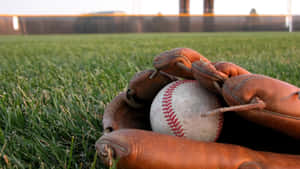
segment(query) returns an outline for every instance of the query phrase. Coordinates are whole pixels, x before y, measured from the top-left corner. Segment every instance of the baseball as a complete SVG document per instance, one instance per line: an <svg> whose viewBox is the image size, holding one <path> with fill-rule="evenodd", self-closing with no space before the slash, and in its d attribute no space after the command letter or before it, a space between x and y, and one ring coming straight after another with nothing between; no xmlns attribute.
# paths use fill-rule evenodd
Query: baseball
<svg viewBox="0 0 300 169"><path fill-rule="evenodd" d="M200 141L216 141L221 131L223 123L223 114L218 114L210 116L201 116L201 114L213 109L221 107L221 103L218 97L199 85L200 84L195 80L180 80L171 83L164 87L157 95L154 99L151 106L150 114L150 118L151 126L153 131L165 134L192 139Z"/></svg>

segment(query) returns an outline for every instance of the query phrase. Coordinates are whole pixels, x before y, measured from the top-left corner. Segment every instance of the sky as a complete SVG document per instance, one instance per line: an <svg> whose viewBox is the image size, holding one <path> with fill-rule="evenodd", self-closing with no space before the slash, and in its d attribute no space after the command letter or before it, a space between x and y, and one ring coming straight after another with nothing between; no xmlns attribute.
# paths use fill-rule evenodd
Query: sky
<svg viewBox="0 0 300 169"><path fill-rule="evenodd" d="M179 0L0 0L0 14L79 14L103 11L123 11L128 14L178 14ZM248 14L252 8L255 8L258 14L288 14L288 0L215 0L215 14ZM190 0L190 14L202 14L203 10L203 0ZM292 14L300 14L300 0L292 0Z"/></svg>

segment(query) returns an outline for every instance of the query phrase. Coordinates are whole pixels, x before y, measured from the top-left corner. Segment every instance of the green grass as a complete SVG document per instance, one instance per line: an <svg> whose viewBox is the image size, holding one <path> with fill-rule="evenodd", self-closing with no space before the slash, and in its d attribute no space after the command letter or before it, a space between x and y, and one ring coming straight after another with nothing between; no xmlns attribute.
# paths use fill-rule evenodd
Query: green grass
<svg viewBox="0 0 300 169"><path fill-rule="evenodd" d="M266 75L290 82L295 85L300 86L300 33L197 33L175 34L130 34L88 35L24 36L0 36L0 164L1 168L94 168L103 168L98 159L94 158L95 154L94 143L102 135L101 116L105 106L112 98L125 89L130 78L138 71L152 67L152 61L154 56L166 50L178 47L188 47L198 51L213 61L232 61L252 72Z"/></svg>

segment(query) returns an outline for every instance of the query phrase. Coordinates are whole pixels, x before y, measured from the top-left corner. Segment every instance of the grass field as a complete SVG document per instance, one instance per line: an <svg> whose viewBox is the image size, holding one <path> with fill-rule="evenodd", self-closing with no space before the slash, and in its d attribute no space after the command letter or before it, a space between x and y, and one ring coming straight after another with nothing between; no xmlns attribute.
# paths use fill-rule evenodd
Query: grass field
<svg viewBox="0 0 300 169"><path fill-rule="evenodd" d="M38 36L0 36L0 164L1 168L103 168L95 155L94 143L102 135L101 116L105 106L112 98L125 89L128 82L135 73L143 69L152 68L152 60L154 56L166 50L178 47L188 47L198 51L213 61L233 61L252 72L263 74L289 82L300 87L300 33L264 33L195 33L173 34L122 34L100 35L72 35Z"/></svg>

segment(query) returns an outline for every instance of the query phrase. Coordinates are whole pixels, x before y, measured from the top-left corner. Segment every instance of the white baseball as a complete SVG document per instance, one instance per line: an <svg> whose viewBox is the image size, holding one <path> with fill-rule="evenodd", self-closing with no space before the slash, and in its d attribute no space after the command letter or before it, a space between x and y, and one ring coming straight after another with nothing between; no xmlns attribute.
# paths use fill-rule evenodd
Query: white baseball
<svg viewBox="0 0 300 169"><path fill-rule="evenodd" d="M172 135L180 137L185 137L191 139L202 141L216 141L221 131L223 123L223 114L219 114L210 116L201 116L201 114L213 109L221 107L220 101L218 97L199 85L201 84L194 80L180 80L171 83L164 87L157 95L154 99L151 106L150 115L151 126L153 131L165 134Z"/></svg>

